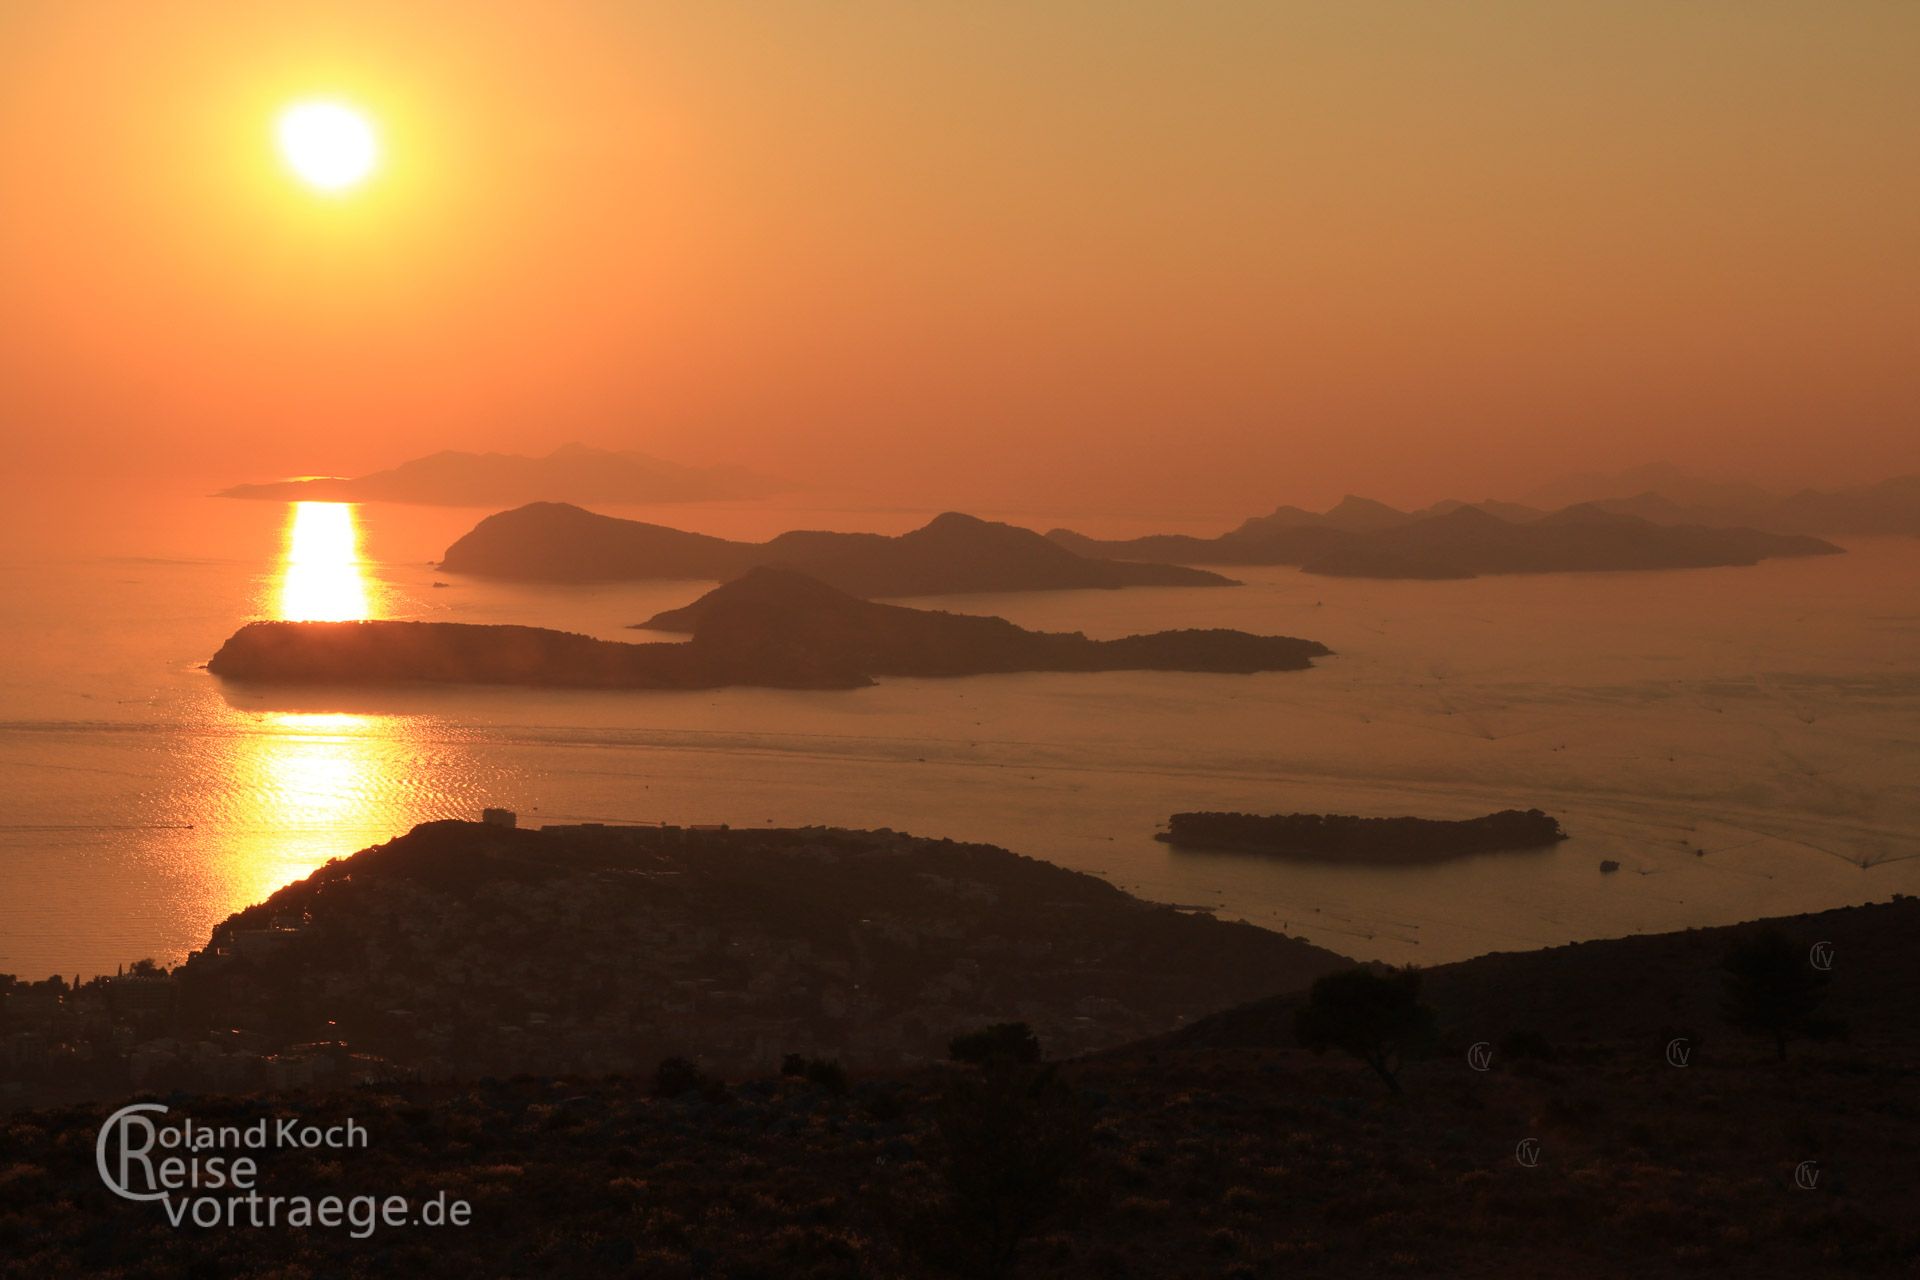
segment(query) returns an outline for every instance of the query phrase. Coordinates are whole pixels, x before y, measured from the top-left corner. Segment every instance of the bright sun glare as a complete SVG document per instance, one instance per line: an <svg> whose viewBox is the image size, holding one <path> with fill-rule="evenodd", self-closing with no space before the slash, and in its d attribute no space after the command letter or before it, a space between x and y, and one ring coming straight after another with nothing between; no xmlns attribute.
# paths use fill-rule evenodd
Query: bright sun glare
<svg viewBox="0 0 1920 1280"><path fill-rule="evenodd" d="M370 176L380 156L375 130L366 116L346 105L331 101L307 101L290 106L279 116L277 132L281 152L293 171L307 184L327 193L343 192Z"/></svg>
<svg viewBox="0 0 1920 1280"><path fill-rule="evenodd" d="M370 598L359 552L359 533L352 505L321 502L298 502L293 505L286 531L278 614L282 619L296 621L343 621L369 618Z"/></svg>

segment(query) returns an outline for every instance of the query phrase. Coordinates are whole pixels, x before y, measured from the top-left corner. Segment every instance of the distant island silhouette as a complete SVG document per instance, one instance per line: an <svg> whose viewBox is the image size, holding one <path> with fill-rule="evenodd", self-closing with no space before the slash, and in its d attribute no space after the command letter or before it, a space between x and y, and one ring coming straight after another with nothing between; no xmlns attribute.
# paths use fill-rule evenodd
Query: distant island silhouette
<svg viewBox="0 0 1920 1280"><path fill-rule="evenodd" d="M1611 474L1580 474L1541 486L1526 498L1530 502L1554 505L1587 501L1609 510L1643 517L1658 523L1742 526L1782 533L1850 535L1920 535L1920 475L1897 476L1877 482L1824 490L1808 488L1785 494L1752 484L1703 479L1668 463L1652 463Z"/></svg>
<svg viewBox="0 0 1920 1280"><path fill-rule="evenodd" d="M441 565L443 571L512 580L554 583L658 579L727 580L760 565L797 568L830 585L862 597L1088 588L1235 585L1220 574L1187 567L1091 557L1028 530L956 513L942 514L919 529L899 535L792 530L763 543L736 541L591 512L570 504L539 502L487 517L449 547Z"/></svg>
<svg viewBox="0 0 1920 1280"><path fill-rule="evenodd" d="M992 673L1139 670L1245 673L1304 669L1331 651L1316 641L1219 629L1170 631L1108 640L1026 630L1000 618L923 610L864 601L793 570L759 568L684 607L658 615L642 626L691 632L685 642L623 643L536 627L438 622L254 622L232 635L207 665L214 675L241 682L361 685L426 682L616 689L696 689L742 686L855 689L882 675L942 677Z"/></svg>
<svg viewBox="0 0 1920 1280"><path fill-rule="evenodd" d="M1445 579L1494 574L1673 569L1752 565L1766 558L1836 554L1842 549L1812 536L1772 533L1754 529L1663 524L1585 502L1543 515L1515 504L1446 502L1418 513L1401 512L1378 502L1350 496L1325 514L1285 507L1214 538L1162 534L1123 540L1098 540L1061 528L1046 536L1081 555L1173 560L1187 563L1296 565L1309 573L1343 577Z"/></svg>
<svg viewBox="0 0 1920 1280"><path fill-rule="evenodd" d="M1187 812L1172 814L1167 830L1155 838L1176 846L1354 862L1406 863L1429 862L1478 853L1548 847L1567 838L1558 821L1537 809L1522 811L1509 809L1473 819L1444 820L1409 817L1368 817L1305 813L1261 815L1231 812Z"/></svg>
<svg viewBox="0 0 1920 1280"><path fill-rule="evenodd" d="M236 485L215 496L276 501L378 502L423 505L494 506L540 500L610 503L692 502L762 497L777 490L775 485L743 467L691 467L636 452L599 449L575 443L565 445L544 456L443 451L358 477L311 477L274 482Z"/></svg>

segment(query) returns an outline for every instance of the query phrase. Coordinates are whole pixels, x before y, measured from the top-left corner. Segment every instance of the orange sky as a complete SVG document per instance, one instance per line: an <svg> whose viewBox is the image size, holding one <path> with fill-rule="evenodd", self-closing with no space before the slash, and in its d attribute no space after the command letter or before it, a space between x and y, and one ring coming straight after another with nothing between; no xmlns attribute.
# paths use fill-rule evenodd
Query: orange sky
<svg viewBox="0 0 1920 1280"><path fill-rule="evenodd" d="M16 467L155 469L227 479L372 468L442 446L541 450L570 438L719 462L931 504L1242 511L1362 490L1402 501L1514 491L1556 472L1661 459L1774 483L1860 479L1920 467L1920 6L1903 1L1642 3L1046 3L92 4L11 0L0 11L0 424ZM378 119L387 155L375 182L329 200L294 184L271 149L275 111L314 93L350 98Z"/></svg>

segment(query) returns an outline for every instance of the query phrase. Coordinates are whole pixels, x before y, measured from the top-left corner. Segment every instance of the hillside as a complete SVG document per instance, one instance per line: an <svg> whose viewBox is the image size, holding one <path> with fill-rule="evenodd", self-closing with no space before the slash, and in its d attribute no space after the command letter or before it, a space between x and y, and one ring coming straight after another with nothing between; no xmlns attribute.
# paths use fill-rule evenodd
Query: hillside
<svg viewBox="0 0 1920 1280"><path fill-rule="evenodd" d="M1002 1018L1024 1018L1058 1048L1085 1051L1162 1031L1252 997L1299 986L1347 962L1327 950L1256 927L1139 901L1102 880L1000 849L878 831L572 826L526 830L443 820L328 865L215 927L206 945L144 996L140 1007L165 1017L123 1016L124 1036L76 1014L68 1032L87 1046L94 1095L140 1087L212 1088L272 1080L290 1059L315 1059L325 1075L376 1062L375 1074L465 1078L522 1072L637 1071L678 1053L736 1073L771 1068L789 1051L824 1055L867 1070L940 1060L951 1036ZM49 1070L25 1079L37 1096L61 1096L84 1076ZM96 994L111 1013L124 986L109 979ZM223 1048L210 1056L195 1046L212 1034Z"/></svg>
<svg viewBox="0 0 1920 1280"><path fill-rule="evenodd" d="M1831 1005L1854 1026L1850 1042L1797 1047L1790 1062L1719 1024L1708 1005L1730 930L1703 930L1476 960L1428 972L1424 993L1446 1028L1436 1055L1408 1068L1406 1096L1393 1099L1353 1060L1312 1056L1293 1045L1290 1001L1265 1002L1064 1064L1064 1092L953 1067L856 1074L845 1092L803 1078L757 1075L665 1097L650 1077L530 1078L457 1085L397 1084L172 1103L198 1118L236 1125L287 1112L321 1125L356 1117L371 1130L367 1151L279 1153L265 1163L268 1192L446 1192L473 1205L464 1230L391 1229L357 1241L344 1230L178 1231L156 1206L116 1201L101 1187L90 1156L104 1105L18 1116L10 1131L8 1189L25 1211L4 1218L3 1274L246 1273L272 1261L292 1275L403 1269L423 1274L906 1277L995 1274L977 1262L983 1237L1012 1234L1010 1275L1028 1277L1675 1276L1709 1274L1774 1277L1910 1275L1920 1259L1911 1158L1920 1130L1912 1082L1919 1059L1920 903L1905 901L1779 921L1799 939L1834 942ZM1665 1044L1691 1030L1699 1049L1684 1067L1669 1064ZM1468 1061L1469 1044L1492 1044L1484 1072ZM1662 1022L1702 1001L1701 1022Z"/></svg>
<svg viewBox="0 0 1920 1280"><path fill-rule="evenodd" d="M1028 530L950 512L902 536L793 530L764 543L733 541L593 513L565 503L535 503L486 518L448 548L441 566L445 571L524 581L575 582L656 579L729 579L757 566L796 568L838 589L863 597L1053 589L1233 585L1221 575L1185 567L1088 558Z"/></svg>

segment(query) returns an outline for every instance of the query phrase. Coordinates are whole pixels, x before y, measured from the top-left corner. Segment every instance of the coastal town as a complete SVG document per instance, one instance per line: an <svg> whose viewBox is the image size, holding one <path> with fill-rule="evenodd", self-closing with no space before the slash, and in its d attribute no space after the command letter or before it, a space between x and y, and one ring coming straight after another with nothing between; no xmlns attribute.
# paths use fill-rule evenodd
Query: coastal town
<svg viewBox="0 0 1920 1280"><path fill-rule="evenodd" d="M0 1103L16 1106L145 1091L235 1092L404 1079L439 1080L534 1073L631 1074L679 1054L721 1071L763 1071L794 1052L879 1069L940 1060L952 1036L991 1021L1026 1020L1060 1054L1090 1051L1171 1029L1212 1010L1337 967L1334 954L1262 929L1136 900L1100 880L994 848L874 831L575 825L523 830L497 809L482 822L441 822L327 866L216 926L207 944L171 969L145 961L96 979L7 980L0 1032Z"/></svg>

